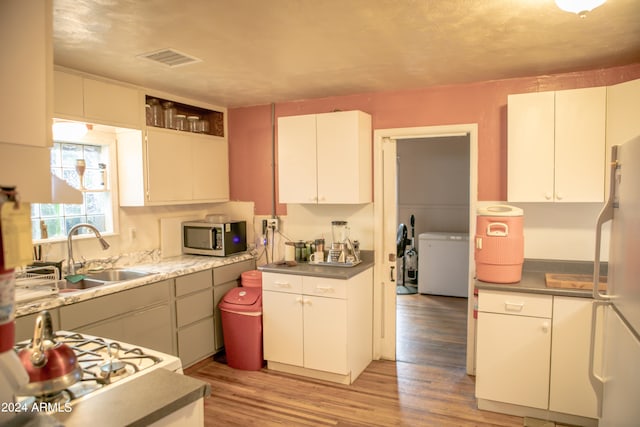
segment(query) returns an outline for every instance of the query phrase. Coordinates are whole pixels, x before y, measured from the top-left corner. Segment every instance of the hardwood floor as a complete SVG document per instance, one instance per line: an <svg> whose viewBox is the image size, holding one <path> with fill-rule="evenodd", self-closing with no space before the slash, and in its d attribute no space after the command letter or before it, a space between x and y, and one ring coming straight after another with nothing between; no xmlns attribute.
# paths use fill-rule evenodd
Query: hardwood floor
<svg viewBox="0 0 640 427"><path fill-rule="evenodd" d="M418 295L398 295L398 361L373 361L352 385L347 386L270 371L243 371L231 369L219 358L207 360L185 370L185 374L211 383L211 396L205 402L205 421L207 426L320 426L325 425L348 426L523 426L523 418L477 410L474 394L474 378L465 374L466 299Z"/></svg>

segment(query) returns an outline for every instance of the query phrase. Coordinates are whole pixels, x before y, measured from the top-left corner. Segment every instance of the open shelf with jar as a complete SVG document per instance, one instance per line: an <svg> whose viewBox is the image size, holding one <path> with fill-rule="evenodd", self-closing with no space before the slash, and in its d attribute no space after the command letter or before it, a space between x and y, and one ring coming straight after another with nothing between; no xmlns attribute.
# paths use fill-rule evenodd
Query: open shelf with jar
<svg viewBox="0 0 640 427"><path fill-rule="evenodd" d="M217 136L224 137L224 113L181 103L166 99L145 95L146 125L156 127Z"/></svg>

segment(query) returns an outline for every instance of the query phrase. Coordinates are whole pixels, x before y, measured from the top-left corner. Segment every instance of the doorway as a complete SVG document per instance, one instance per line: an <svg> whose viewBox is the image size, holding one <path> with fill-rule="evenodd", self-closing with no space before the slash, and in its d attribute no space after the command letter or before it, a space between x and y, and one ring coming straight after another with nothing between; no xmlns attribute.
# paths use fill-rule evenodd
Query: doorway
<svg viewBox="0 0 640 427"><path fill-rule="evenodd" d="M436 136L396 139L397 167L397 194L398 232L409 227L409 245L397 262L396 335L396 357L397 361L427 364L453 363L465 367L466 320L466 298L468 294L466 268L460 268L460 263L468 263L467 258L469 215L469 134ZM461 237L461 241L433 240L434 237L445 239Z"/></svg>
<svg viewBox="0 0 640 427"><path fill-rule="evenodd" d="M399 180L397 159L399 142L415 142L433 138L443 139L463 137L468 147L468 203L465 214L469 235L475 234L475 225L474 221L477 196L477 124L454 125L374 130L374 187L375 199L374 208L375 234L374 303L374 331L376 339L374 343L374 357L383 359L396 360L396 331L397 321L396 284L394 271L396 267L396 229L399 222ZM475 326L473 318L473 298L469 298L467 303L466 358L467 373L473 373L475 338ZM468 248L469 272L467 279L469 295L473 295L472 277L474 277L473 252L470 244ZM446 222L451 219L443 217L442 221Z"/></svg>

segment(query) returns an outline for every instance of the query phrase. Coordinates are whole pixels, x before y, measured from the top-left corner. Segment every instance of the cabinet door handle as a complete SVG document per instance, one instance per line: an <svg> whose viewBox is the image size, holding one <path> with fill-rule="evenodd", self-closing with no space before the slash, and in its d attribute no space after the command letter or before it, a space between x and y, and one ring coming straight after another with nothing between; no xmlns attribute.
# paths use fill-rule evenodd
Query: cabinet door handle
<svg viewBox="0 0 640 427"><path fill-rule="evenodd" d="M520 312L522 311L524 307L524 303L517 303L505 301L505 310L508 311L516 312Z"/></svg>
<svg viewBox="0 0 640 427"><path fill-rule="evenodd" d="M312 305L312 301L308 299L303 299L303 304L311 306Z"/></svg>
<svg viewBox="0 0 640 427"><path fill-rule="evenodd" d="M325 293L332 292L335 290L330 286L316 286L315 291L317 293Z"/></svg>
<svg viewBox="0 0 640 427"><path fill-rule="evenodd" d="M299 298L296 298L296 302L300 304L303 304L303 299L301 297L297 297Z"/></svg>
<svg viewBox="0 0 640 427"><path fill-rule="evenodd" d="M550 322L546 321L545 320L542 324L542 330L544 333L548 333L550 329Z"/></svg>
<svg viewBox="0 0 640 427"><path fill-rule="evenodd" d="M390 280L391 282L395 282L394 273L395 266L390 266Z"/></svg>
<svg viewBox="0 0 640 427"><path fill-rule="evenodd" d="M275 286L279 288L291 288L291 284L288 282L275 282Z"/></svg>

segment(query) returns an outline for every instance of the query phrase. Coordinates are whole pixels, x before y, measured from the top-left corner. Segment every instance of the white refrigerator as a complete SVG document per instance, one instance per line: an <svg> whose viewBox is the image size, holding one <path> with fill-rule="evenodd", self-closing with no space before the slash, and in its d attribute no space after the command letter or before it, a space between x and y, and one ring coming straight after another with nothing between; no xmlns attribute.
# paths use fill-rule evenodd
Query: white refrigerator
<svg viewBox="0 0 640 427"><path fill-rule="evenodd" d="M598 219L596 238L596 257L594 277L599 275L600 236L603 223L611 221L610 253L608 271L608 288L605 296L594 286L593 326L604 315L604 330L602 338L597 340L592 336L591 379L598 393L601 406L599 427L640 426L640 296L640 135L633 139L612 149L610 196ZM594 352L602 351L602 367L593 366Z"/></svg>

